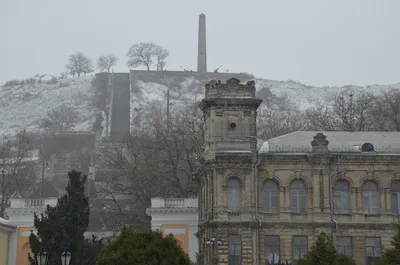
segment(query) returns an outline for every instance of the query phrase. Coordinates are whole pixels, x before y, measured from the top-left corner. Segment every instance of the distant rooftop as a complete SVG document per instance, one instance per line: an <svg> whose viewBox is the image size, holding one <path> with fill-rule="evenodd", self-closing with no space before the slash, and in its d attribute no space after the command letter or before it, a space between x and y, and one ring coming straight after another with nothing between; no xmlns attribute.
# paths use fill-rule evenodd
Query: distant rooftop
<svg viewBox="0 0 400 265"><path fill-rule="evenodd" d="M312 152L311 142L317 133L323 133L329 142L328 146L328 150L332 152L361 152L363 144L370 143L373 147L375 153L400 153L400 132L354 132L332 131L297 131L291 133L270 139L264 142L259 151L260 154L265 153L305 153Z"/></svg>

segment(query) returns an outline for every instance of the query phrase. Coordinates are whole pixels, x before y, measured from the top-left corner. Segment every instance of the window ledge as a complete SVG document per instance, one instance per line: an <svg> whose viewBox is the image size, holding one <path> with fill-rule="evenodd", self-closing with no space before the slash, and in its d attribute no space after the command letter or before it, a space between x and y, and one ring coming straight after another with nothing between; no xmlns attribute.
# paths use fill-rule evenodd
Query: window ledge
<svg viewBox="0 0 400 265"><path fill-rule="evenodd" d="M374 214L372 213L364 213L365 217L378 217L382 215L379 213Z"/></svg>
<svg viewBox="0 0 400 265"><path fill-rule="evenodd" d="M334 215L349 216L353 215L351 214L353 213L346 213L334 212Z"/></svg>

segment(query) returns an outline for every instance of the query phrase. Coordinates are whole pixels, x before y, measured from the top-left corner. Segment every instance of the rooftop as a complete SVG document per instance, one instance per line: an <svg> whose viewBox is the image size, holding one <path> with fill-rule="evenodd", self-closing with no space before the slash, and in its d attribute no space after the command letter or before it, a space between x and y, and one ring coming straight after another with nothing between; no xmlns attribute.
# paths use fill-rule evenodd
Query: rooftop
<svg viewBox="0 0 400 265"><path fill-rule="evenodd" d="M332 152L355 153L362 151L362 147L365 143L369 143L373 145L375 153L400 153L400 132L354 132L332 131L298 131L270 139L264 142L259 151L260 154L271 153L305 153L312 152L311 142L317 133L323 133L329 142L328 146L328 150Z"/></svg>

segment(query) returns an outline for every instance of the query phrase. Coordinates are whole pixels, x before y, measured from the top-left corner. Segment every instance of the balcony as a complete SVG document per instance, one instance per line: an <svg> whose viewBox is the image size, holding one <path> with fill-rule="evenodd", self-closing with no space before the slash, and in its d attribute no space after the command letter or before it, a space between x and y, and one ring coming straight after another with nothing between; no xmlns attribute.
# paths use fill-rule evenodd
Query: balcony
<svg viewBox="0 0 400 265"><path fill-rule="evenodd" d="M197 208L198 206L198 199L196 198L165 198L157 197L151 199L151 208Z"/></svg>

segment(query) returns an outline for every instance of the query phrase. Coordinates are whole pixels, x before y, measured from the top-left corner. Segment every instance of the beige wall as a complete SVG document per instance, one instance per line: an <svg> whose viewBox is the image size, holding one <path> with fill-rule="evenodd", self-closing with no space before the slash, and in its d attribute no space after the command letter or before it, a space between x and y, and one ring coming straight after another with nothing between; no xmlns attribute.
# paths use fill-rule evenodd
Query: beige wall
<svg viewBox="0 0 400 265"><path fill-rule="evenodd" d="M4 231L0 229L0 265L7 265L8 257L8 249L9 233L8 231Z"/></svg>

